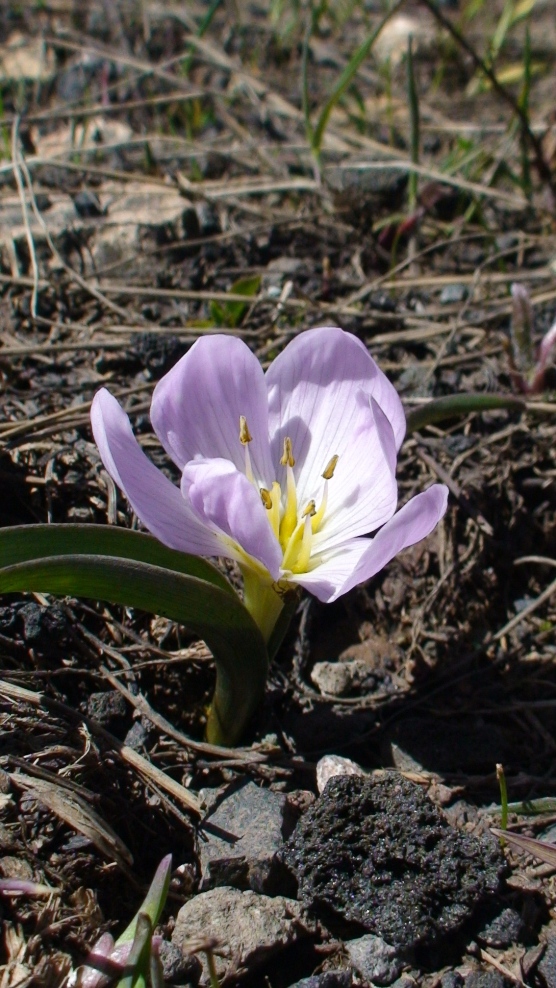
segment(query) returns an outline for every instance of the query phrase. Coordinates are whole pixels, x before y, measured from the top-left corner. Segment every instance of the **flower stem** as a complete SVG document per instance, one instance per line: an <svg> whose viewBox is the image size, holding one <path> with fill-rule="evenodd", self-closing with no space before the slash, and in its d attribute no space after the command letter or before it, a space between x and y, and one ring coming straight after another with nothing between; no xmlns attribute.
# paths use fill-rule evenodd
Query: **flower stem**
<svg viewBox="0 0 556 988"><path fill-rule="evenodd" d="M244 605L259 628L266 643L268 643L284 605L283 597L276 592L271 585L266 585L262 583L258 576L246 568L241 568L244 581Z"/></svg>

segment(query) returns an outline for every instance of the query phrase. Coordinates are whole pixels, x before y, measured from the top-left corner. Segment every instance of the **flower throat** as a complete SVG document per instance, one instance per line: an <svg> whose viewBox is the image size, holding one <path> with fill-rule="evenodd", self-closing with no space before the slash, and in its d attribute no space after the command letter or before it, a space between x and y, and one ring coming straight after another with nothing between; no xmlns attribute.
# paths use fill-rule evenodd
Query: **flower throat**
<svg viewBox="0 0 556 988"><path fill-rule="evenodd" d="M318 532L325 515L328 498L328 483L332 478L339 458L337 454L331 457L322 474L324 483L320 505L316 508L316 501L312 499L299 511L296 483L293 470L295 463L291 438L285 437L280 464L286 468L286 488L284 497L279 481L274 481L270 490L260 486L259 491L263 504L266 509L270 526L282 549L283 555L282 568L295 574L307 572L311 554L313 535ZM253 473L248 444L252 441L245 416L240 416L240 427L239 438L245 450L245 474L250 482L257 486Z"/></svg>

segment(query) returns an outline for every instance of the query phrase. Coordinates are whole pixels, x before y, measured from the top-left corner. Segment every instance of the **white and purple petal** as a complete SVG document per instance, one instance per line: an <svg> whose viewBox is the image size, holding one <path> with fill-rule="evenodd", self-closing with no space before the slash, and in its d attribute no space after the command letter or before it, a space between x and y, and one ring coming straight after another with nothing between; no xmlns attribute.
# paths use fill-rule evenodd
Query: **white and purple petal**
<svg viewBox="0 0 556 988"><path fill-rule="evenodd" d="M136 514L145 527L164 544L172 548L197 555L210 556L220 555L221 551L217 538L194 514L184 500L178 488L149 460L134 437L128 417L117 401L105 388L96 394L92 404L91 415L93 434L105 468L126 496Z"/></svg>
<svg viewBox="0 0 556 988"><path fill-rule="evenodd" d="M169 455L181 470L192 459L218 457L228 459L241 471L245 466L245 450L239 440L240 416L245 416L252 438L249 450L255 476L261 484L268 487L274 478L270 455L268 433L268 406L264 374L259 361L242 340L222 335L198 339L188 352L155 386L151 408L151 419L155 432Z"/></svg>
<svg viewBox="0 0 556 988"><path fill-rule="evenodd" d="M313 498L312 487L333 455L343 457L350 447L359 416L358 396L362 392L376 400L391 425L397 450L405 430L405 415L396 391L374 361L363 344L354 336L334 327L325 327L302 334L295 338L273 362L266 374L269 402L269 425L273 463L279 463L285 436L290 436L296 462L295 473L300 500ZM361 472L367 471L368 479L362 476L364 484L372 480L373 464L368 460L361 464Z"/></svg>
<svg viewBox="0 0 556 988"><path fill-rule="evenodd" d="M328 553L324 553L318 566L308 573L296 578L297 582L324 602L332 602L359 584L365 582L377 573L401 551L413 545L431 533L446 511L448 490L444 485L438 484L415 496L388 521L373 539L354 539Z"/></svg>
<svg viewBox="0 0 556 988"><path fill-rule="evenodd" d="M228 460L221 457L188 462L185 467L182 478L182 492L201 523L215 533L222 543L221 554L245 563L245 553L262 564L275 580L279 578L282 551L269 523L267 513L259 493L242 472L238 471Z"/></svg>
<svg viewBox="0 0 556 988"><path fill-rule="evenodd" d="M328 483L328 504L322 525L314 538L315 551L322 552L358 536L367 535L379 528L394 514L397 504L397 484L395 476L396 454L394 434L389 421L373 398L361 391L355 397L352 424L348 445L340 456L333 477Z"/></svg>

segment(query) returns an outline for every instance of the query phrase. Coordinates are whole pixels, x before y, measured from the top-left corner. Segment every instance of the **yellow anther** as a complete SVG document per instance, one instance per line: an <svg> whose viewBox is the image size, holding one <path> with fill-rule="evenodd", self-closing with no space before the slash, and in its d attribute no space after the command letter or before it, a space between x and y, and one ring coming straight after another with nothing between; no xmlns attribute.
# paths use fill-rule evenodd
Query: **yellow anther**
<svg viewBox="0 0 556 988"><path fill-rule="evenodd" d="M252 437L249 431L247 423L245 416L240 415L240 426L239 437L240 441L244 446L252 441Z"/></svg>
<svg viewBox="0 0 556 988"><path fill-rule="evenodd" d="M332 479L339 457L336 453L330 460L327 465L323 473L322 472L322 477L326 480Z"/></svg>
<svg viewBox="0 0 556 988"><path fill-rule="evenodd" d="M316 515L316 504L314 500L311 500L304 509L302 513L302 517L304 517Z"/></svg>
<svg viewBox="0 0 556 988"><path fill-rule="evenodd" d="M273 506L273 502L270 491L264 488L260 488L260 493L262 502L265 508L270 511Z"/></svg>
<svg viewBox="0 0 556 988"><path fill-rule="evenodd" d="M283 454L280 460L281 466L286 466L293 467L295 464L295 460L293 456L292 443L290 437L285 437L284 442L284 447Z"/></svg>

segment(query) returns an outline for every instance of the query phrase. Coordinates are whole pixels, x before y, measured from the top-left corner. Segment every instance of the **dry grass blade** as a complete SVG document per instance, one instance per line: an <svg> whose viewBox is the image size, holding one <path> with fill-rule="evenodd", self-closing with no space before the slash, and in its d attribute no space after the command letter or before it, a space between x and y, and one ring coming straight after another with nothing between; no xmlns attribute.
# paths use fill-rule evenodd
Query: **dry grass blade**
<svg viewBox="0 0 556 988"><path fill-rule="evenodd" d="M496 828L491 828L491 833L507 842L524 853L531 855L556 868L556 846L548 842L539 840L531 837Z"/></svg>
<svg viewBox="0 0 556 988"><path fill-rule="evenodd" d="M187 809L198 815L202 815L202 806L200 800L192 793L133 749L123 745L118 748L118 753L123 760L142 775L147 784L151 781L157 786L172 797Z"/></svg>
<svg viewBox="0 0 556 988"><path fill-rule="evenodd" d="M45 806L71 828L87 837L104 856L116 862L126 874L133 863L132 855L124 843L106 822L80 797L75 793L70 793L66 788L45 780L31 777L17 772L9 774L13 784L23 789L32 797Z"/></svg>

